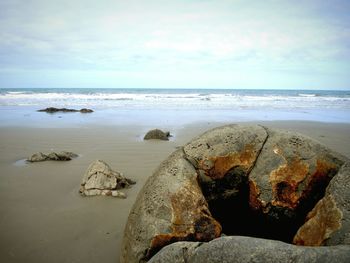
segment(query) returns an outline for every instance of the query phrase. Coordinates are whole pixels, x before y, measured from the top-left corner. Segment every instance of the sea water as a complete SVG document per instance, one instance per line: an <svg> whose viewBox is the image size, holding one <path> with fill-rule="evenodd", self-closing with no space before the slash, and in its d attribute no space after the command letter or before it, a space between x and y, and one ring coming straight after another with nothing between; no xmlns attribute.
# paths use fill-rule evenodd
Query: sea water
<svg viewBox="0 0 350 263"><path fill-rule="evenodd" d="M322 90L268 90L258 89L254 90L232 89L102 89L96 88L74 89L59 88L55 89L0 89L0 125L19 125L39 123L43 124L53 122L58 123L82 124L92 122L99 122L116 124L121 123L133 124L144 123L154 124L191 123L197 121L222 121L226 122L270 120L300 120L350 123L350 91ZM39 113L35 111L46 107L91 108L96 112L92 114L47 114Z"/></svg>

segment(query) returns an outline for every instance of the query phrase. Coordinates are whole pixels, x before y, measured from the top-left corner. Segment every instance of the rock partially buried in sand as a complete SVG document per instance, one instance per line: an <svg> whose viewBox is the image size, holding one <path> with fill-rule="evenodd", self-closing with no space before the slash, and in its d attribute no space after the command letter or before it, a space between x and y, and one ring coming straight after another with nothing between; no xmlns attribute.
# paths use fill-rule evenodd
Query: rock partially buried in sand
<svg viewBox="0 0 350 263"><path fill-rule="evenodd" d="M149 131L148 131L146 135L144 136L144 140L158 139L159 140L169 140L170 134L170 132L163 132L162 130L158 129L154 129Z"/></svg>
<svg viewBox="0 0 350 263"><path fill-rule="evenodd" d="M332 225L322 229L321 242L312 240L306 244L316 246L322 244L327 245L327 240L332 240L331 245L349 244L349 203L344 191L350 192L349 185L342 178L350 175L349 169L345 169L349 160L314 141L298 134L270 129L260 126L229 125L211 130L196 138L166 159L148 180L140 192L127 221L121 252L121 262L142 262L148 260L162 248L172 243L183 241L195 241L206 242L219 237L223 233L227 235L242 235L275 239L291 243L297 231L301 228L305 221L309 221L322 210L333 212L337 211L333 217L318 216L315 225ZM303 244L304 237L310 231L306 230L295 239L295 244ZM314 247L310 253L317 253L317 259L326 250ZM341 180L343 186L336 195L337 190L332 190L333 197L327 197L329 190L338 188ZM315 206L322 198L326 198L322 209ZM307 217L307 215L314 207L317 211ZM274 249L268 249L266 253L275 253ZM289 245L291 249L296 247Z"/></svg>
<svg viewBox="0 0 350 263"><path fill-rule="evenodd" d="M75 112L88 113L92 113L93 111L93 110L85 108L84 108L80 110L64 108L62 108L49 107L44 109L38 110L38 112L54 113L61 112L65 113L70 112Z"/></svg>
<svg viewBox="0 0 350 263"><path fill-rule="evenodd" d="M83 177L81 185L79 192L84 196L88 196L103 195L123 198L127 198L124 192L119 191L119 189L127 188L136 183L130 179L126 178L120 173L111 169L105 162L100 160L96 160L89 166Z"/></svg>
<svg viewBox="0 0 350 263"><path fill-rule="evenodd" d="M188 262L195 263L203 263L208 262L212 263L231 262L240 263L253 262L257 263L274 262L293 262L297 263L316 262L320 263L339 262L345 263L350 262L350 255L348 246L315 247L315 248L291 245L280 241L240 236L231 236L229 237L222 237L207 243L193 242L178 242L165 247L150 260L149 263L161 263L165 262L180 263Z"/></svg>
<svg viewBox="0 0 350 263"><path fill-rule="evenodd" d="M78 155L72 152L68 152L64 151L62 152L57 152L59 153L54 152L48 153L50 154L45 154L41 152L33 154L33 155L26 160L29 162L34 162L51 161L49 160L56 161L69 161L73 159L74 158L78 157Z"/></svg>

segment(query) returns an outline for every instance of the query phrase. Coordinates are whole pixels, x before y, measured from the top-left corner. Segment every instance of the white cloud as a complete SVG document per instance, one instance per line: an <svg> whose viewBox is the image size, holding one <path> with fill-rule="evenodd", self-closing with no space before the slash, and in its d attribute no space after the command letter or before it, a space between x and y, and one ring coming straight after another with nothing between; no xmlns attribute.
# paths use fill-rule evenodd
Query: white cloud
<svg viewBox="0 0 350 263"><path fill-rule="evenodd" d="M211 1L116 1L109 0L95 1L44 1L34 0L30 1L2 0L0 6L0 68L28 68L45 69L129 71L138 73L163 71L176 72L202 72L206 75L220 72L241 71L275 69L294 70L299 67L308 70L316 70L323 63L331 63L349 58L350 29L348 24L344 22L348 16L343 13L344 18L339 18L339 13L324 12L333 8L315 1L308 1L298 4L287 1L252 1L248 4L244 1L233 0ZM333 5L337 12L345 7Z"/></svg>

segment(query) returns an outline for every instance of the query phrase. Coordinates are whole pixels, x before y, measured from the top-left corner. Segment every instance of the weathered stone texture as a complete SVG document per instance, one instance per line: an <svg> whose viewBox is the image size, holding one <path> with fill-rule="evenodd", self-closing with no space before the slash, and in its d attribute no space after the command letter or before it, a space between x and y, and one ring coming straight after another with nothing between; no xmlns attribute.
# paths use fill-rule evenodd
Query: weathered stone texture
<svg viewBox="0 0 350 263"><path fill-rule="evenodd" d="M254 182L260 192L259 196L259 200L265 208L269 204L275 206L296 209L302 200L312 193L316 181L326 186L331 179L336 173L344 162L342 157L339 157L328 149L312 140L295 133L268 130L269 137L258 159L254 168L249 175L250 180Z"/></svg>
<svg viewBox="0 0 350 263"><path fill-rule="evenodd" d="M350 251L348 246L316 247L305 247L288 244L280 241L238 236L232 236L228 237L222 237L206 243L192 242L178 242L165 247L152 258L148 263L160 263L164 262L181 263L220 263L224 262L231 263L240 263L253 262L257 263L274 262L287 262L304 263L308 262L329 263L333 262L346 263L350 261Z"/></svg>
<svg viewBox="0 0 350 263"><path fill-rule="evenodd" d="M325 196L321 199L307 216L305 224L299 229L293 241L295 244L312 246L345 244L350 245L350 193L349 189L350 175L350 163L345 163L336 176L331 180L327 188Z"/></svg>
<svg viewBox="0 0 350 263"><path fill-rule="evenodd" d="M165 161L160 166L154 174L147 181L145 185L139 194L130 214L128 220L125 231L122 247L122 253L121 262L140 262L148 259L160 249L164 246L177 241L188 240L199 240L208 241L219 236L221 231L221 225L212 218L205 199L197 182L197 174L193 167L185 158L181 149L174 153Z"/></svg>
<svg viewBox="0 0 350 263"><path fill-rule="evenodd" d="M193 140L183 148L188 160L190 160L193 165L207 176L213 179L218 179L224 177L228 171L235 167L239 167L247 173L252 167L267 137L267 134L264 128L259 126L250 127L246 126L231 125L229 126L219 127L203 134Z"/></svg>

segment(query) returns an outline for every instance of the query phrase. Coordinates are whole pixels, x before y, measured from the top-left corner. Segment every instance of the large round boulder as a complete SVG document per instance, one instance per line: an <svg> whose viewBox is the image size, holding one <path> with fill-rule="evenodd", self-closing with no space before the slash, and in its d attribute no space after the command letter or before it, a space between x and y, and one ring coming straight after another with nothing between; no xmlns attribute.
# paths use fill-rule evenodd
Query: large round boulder
<svg viewBox="0 0 350 263"><path fill-rule="evenodd" d="M349 218L350 206L348 200L349 185L345 183L349 176L348 159L334 152L311 139L295 133L270 129L260 126L228 125L211 130L194 139L165 160L148 180L139 194L130 214L126 225L122 247L121 262L141 262L149 260L162 248L172 243L183 241L208 242L223 235L238 235L280 240L285 242L311 246L330 245L349 245ZM323 232L316 237L310 237L310 233L317 232L317 227ZM311 253L322 253L322 249L314 248ZM297 246L289 245L288 249L293 249ZM264 249L273 253L273 249L268 248ZM212 262L209 260L200 262Z"/></svg>

